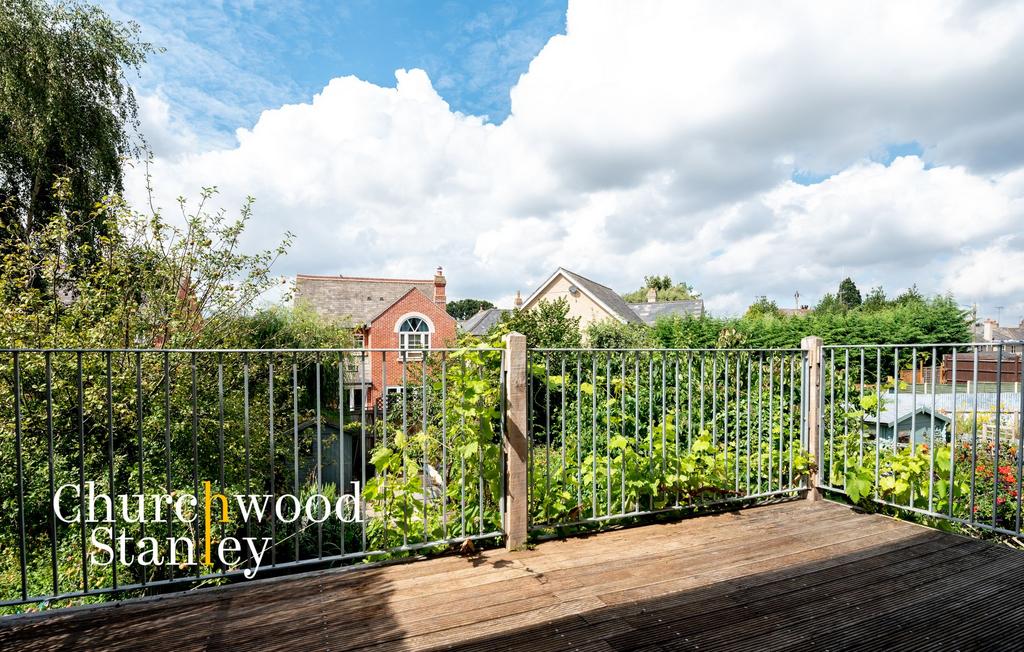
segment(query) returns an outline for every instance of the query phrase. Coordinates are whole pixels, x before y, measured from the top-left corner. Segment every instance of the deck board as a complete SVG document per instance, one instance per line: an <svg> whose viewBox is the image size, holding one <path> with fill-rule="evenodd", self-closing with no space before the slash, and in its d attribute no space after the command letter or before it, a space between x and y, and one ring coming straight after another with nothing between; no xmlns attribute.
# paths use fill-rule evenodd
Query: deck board
<svg viewBox="0 0 1024 652"><path fill-rule="evenodd" d="M1018 587L1024 572L1024 553L823 502L796 501L663 524L619 529L583 537L544 542L531 549L510 553L495 549L470 557L447 557L389 566L319 572L124 603L0 619L0 650L435 650L578 650L600 652L625 650L906 649L1007 649L1024 647L1024 593Z"/></svg>

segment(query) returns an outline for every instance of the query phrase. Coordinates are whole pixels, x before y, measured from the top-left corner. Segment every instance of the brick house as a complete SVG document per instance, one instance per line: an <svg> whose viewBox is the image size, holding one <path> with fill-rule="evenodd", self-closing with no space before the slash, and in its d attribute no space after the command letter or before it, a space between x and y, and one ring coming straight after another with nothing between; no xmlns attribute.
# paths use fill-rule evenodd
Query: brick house
<svg viewBox="0 0 1024 652"><path fill-rule="evenodd" d="M409 385L417 385L421 372L422 350L443 348L453 343L457 333L457 321L446 312L445 279L442 268L438 267L432 279L396 279L311 275L300 274L296 276L295 296L297 302L305 302L320 315L348 322L355 332L357 347L369 349L397 349L393 351L368 353L365 358L365 376L359 357L352 357L346 364L347 408L356 412L363 403L371 410L385 392L402 392L403 369Z"/></svg>

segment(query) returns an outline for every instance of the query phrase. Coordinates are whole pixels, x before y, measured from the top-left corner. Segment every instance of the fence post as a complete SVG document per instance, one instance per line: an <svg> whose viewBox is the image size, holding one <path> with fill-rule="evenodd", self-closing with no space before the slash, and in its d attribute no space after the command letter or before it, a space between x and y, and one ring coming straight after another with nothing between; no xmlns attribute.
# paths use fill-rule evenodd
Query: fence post
<svg viewBox="0 0 1024 652"><path fill-rule="evenodd" d="M807 395L804 399L807 403L807 414L808 452L816 460L808 475L808 487L806 498L812 501L820 500L821 496L819 488L820 480L820 464L821 466L819 439L821 428L821 406L819 401L822 378L822 370L821 363L823 339L816 336L807 336L802 339L801 348L806 352L808 364Z"/></svg>
<svg viewBox="0 0 1024 652"><path fill-rule="evenodd" d="M506 471L505 521L504 525L506 548L511 550L526 544L528 531L528 508L527 461L528 457L527 396L527 344L525 335L512 332L504 337L506 352L506 409L505 446L507 458Z"/></svg>

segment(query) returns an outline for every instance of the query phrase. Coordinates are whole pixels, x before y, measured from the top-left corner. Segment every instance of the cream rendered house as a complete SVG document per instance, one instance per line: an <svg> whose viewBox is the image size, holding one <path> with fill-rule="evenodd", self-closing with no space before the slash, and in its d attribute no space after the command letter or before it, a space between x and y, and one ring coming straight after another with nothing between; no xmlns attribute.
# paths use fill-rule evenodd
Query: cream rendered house
<svg viewBox="0 0 1024 652"><path fill-rule="evenodd" d="M560 267L523 302L522 309L529 310L541 302L565 299L569 306L568 317L580 319L580 328L585 331L591 323L612 320L622 323L644 323L629 305L612 289L566 269Z"/></svg>

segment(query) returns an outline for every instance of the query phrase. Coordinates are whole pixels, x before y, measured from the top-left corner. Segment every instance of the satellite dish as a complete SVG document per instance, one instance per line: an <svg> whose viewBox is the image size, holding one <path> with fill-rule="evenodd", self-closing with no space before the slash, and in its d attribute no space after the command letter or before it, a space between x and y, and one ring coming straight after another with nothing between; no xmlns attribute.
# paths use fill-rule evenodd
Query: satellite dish
<svg viewBox="0 0 1024 652"><path fill-rule="evenodd" d="M579 293L579 289L574 285L570 285L568 289L569 293L574 296L577 296Z"/></svg>

